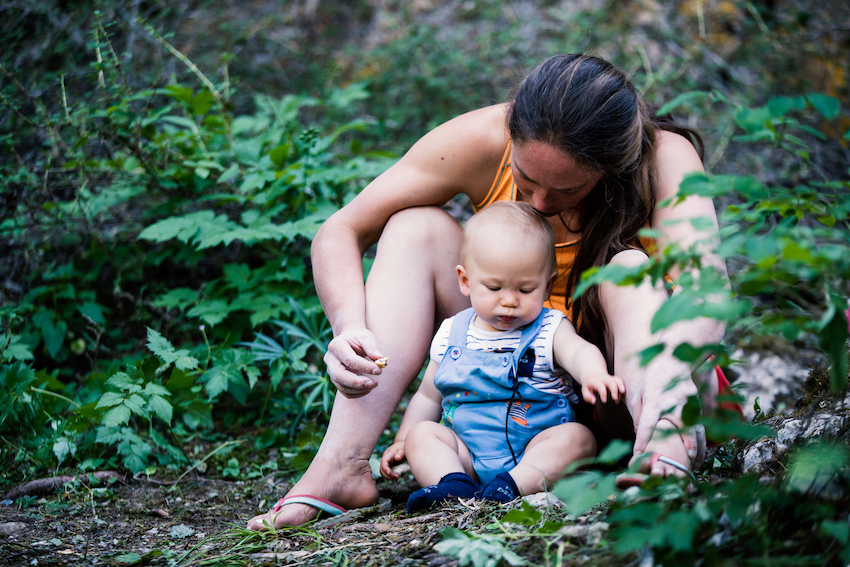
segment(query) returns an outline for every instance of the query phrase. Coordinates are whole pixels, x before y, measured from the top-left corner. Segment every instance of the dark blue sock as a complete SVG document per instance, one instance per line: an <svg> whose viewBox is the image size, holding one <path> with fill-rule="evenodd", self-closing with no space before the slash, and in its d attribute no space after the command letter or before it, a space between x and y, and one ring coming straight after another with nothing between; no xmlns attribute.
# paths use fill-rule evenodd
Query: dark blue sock
<svg viewBox="0 0 850 567"><path fill-rule="evenodd" d="M412 513L426 509L435 503L457 498L471 498L475 496L479 488L470 476L464 473L451 473L441 478L438 484L422 488L412 493L407 502L407 512Z"/></svg>
<svg viewBox="0 0 850 567"><path fill-rule="evenodd" d="M510 502L521 495L519 490L514 480L507 471L500 473L483 488L482 499L505 503Z"/></svg>

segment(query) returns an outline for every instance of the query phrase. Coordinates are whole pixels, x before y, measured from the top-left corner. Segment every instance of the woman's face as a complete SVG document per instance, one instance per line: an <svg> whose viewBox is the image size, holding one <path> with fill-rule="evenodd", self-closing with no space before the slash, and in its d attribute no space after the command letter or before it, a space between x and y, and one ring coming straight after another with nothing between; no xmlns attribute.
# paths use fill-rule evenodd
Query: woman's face
<svg viewBox="0 0 850 567"><path fill-rule="evenodd" d="M578 206L601 178L602 174L579 165L570 155L555 147L539 141L527 141L512 145L511 168L518 192L518 200L529 203L544 216L552 216Z"/></svg>

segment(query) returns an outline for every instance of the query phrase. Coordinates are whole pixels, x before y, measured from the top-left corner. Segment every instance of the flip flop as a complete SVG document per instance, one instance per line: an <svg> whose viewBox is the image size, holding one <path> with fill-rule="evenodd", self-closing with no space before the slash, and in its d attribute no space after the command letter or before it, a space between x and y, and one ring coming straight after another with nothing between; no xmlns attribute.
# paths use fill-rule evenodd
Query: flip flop
<svg viewBox="0 0 850 567"><path fill-rule="evenodd" d="M639 486L653 475L635 472L627 472L617 476L616 481L617 488L622 490L634 486ZM692 471L685 465L678 461L659 453L653 453L650 459L650 470L655 463L659 461L672 466L685 473L691 482L695 484L698 481Z"/></svg>
<svg viewBox="0 0 850 567"><path fill-rule="evenodd" d="M338 516L347 513L347 510L329 501L316 497L308 495L295 495L281 498L273 508L271 513L278 513L284 506L294 504L304 504L310 506L334 516Z"/></svg>

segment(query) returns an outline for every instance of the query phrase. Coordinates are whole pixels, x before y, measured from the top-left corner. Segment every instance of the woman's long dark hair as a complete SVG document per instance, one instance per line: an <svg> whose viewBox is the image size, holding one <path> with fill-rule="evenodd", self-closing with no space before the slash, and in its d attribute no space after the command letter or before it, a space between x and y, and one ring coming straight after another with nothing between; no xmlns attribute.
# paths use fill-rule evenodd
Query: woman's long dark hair
<svg viewBox="0 0 850 567"><path fill-rule="evenodd" d="M572 293L583 271L591 267L605 265L620 251L639 247L638 231L652 222L657 199L652 179L657 129L663 129L682 134L696 146L702 156L702 141L697 133L666 118L656 118L625 75L608 62L597 57L574 54L550 57L537 66L516 88L508 117L510 136L514 143L533 141L546 143L567 153L581 165L602 174L602 178L586 199L580 227L581 241L567 284L568 293ZM596 286L588 290L571 305L571 297L566 297L573 323L577 323L579 334L605 351L605 333L607 325Z"/></svg>

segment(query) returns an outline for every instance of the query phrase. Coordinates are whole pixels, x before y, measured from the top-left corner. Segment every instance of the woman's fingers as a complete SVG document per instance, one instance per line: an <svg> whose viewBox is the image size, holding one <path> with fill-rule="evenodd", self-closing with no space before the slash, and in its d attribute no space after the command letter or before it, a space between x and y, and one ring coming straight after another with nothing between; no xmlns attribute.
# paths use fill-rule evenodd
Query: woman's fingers
<svg viewBox="0 0 850 567"><path fill-rule="evenodd" d="M382 374L381 367L374 361L383 357L377 347L372 333L365 329L359 331L342 334L331 341L324 358L331 380L342 394L350 398L356 398L367 394L378 385L378 381L373 377Z"/></svg>

